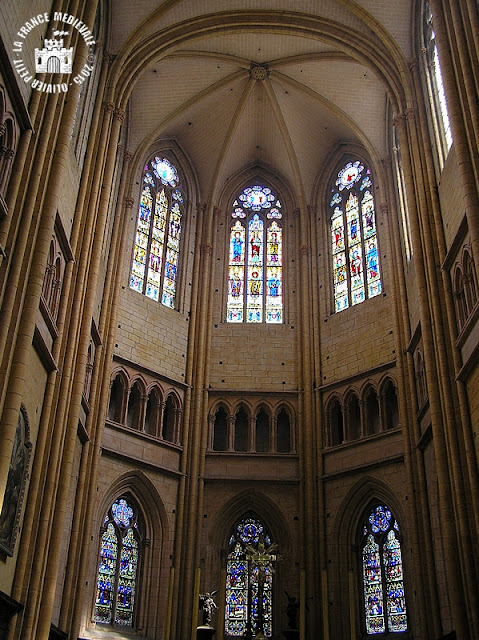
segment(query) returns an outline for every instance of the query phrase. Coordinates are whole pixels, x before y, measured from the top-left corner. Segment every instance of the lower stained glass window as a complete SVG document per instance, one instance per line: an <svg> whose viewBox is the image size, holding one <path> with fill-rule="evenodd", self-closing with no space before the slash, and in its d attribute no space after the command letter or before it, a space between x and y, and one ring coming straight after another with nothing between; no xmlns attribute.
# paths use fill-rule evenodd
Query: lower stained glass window
<svg viewBox="0 0 479 640"><path fill-rule="evenodd" d="M137 512L132 503L127 497L121 497L112 504L103 523L99 559L96 594L93 620L98 623L119 625L128 627L132 627L133 623L138 562L139 538L139 529L137 519Z"/></svg>
<svg viewBox="0 0 479 640"><path fill-rule="evenodd" d="M249 558L251 547L256 549L259 544L264 544L267 549L271 544L271 539L264 526L258 519L251 517L242 520L234 529L230 537L227 561L226 594L225 636L244 636L250 620L253 636L258 632L258 612L260 583L258 566ZM262 586L263 632L266 637L272 637L272 594L273 570L271 562L264 567L264 582Z"/></svg>
<svg viewBox="0 0 479 640"><path fill-rule="evenodd" d="M407 631L407 620L401 547L399 536L399 525L387 507L383 505L379 505L370 512L363 527L362 564L364 602L366 631L368 635L382 634L388 632L396 633Z"/></svg>

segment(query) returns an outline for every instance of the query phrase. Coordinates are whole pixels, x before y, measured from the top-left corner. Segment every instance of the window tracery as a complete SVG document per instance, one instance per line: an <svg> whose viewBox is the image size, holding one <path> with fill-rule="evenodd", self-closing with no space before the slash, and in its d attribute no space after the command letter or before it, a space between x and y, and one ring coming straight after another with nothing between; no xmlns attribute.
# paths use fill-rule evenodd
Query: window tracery
<svg viewBox="0 0 479 640"><path fill-rule="evenodd" d="M453 290L458 328L461 331L475 311L478 299L477 294L477 289L475 267L473 258L467 246L463 248L459 261L455 265L453 276Z"/></svg>
<svg viewBox="0 0 479 640"><path fill-rule="evenodd" d="M363 521L362 538L362 591L364 599L365 628L368 635L405 632L408 628L399 524L387 506L381 504L368 511Z"/></svg>
<svg viewBox="0 0 479 640"><path fill-rule="evenodd" d="M180 178L175 166L166 159L155 156L145 166L143 176L130 279L130 287L136 291L170 308L174 308L177 291L180 248L180 239L182 231L185 201Z"/></svg>
<svg viewBox="0 0 479 640"><path fill-rule="evenodd" d="M260 453L291 453L294 449L294 441L293 418L290 409L281 404L273 411L266 407L261 405L252 410L241 405L230 415L224 405L220 404L216 410L210 414L211 435L210 446L212 451L220 451Z"/></svg>
<svg viewBox="0 0 479 640"><path fill-rule="evenodd" d="M338 312L380 294L382 290L377 239L372 179L370 170L358 160L349 162L339 171L331 192L330 208L331 212L331 238L333 273L334 308Z"/></svg>
<svg viewBox="0 0 479 640"><path fill-rule="evenodd" d="M379 393L376 389L376 384L369 383L361 393L350 388L346 390L341 394L336 391L326 401L325 407L327 435L325 439L329 446L336 446L357 440L361 438L382 433L399 427L399 410L396 386L391 377L387 376L377 385Z"/></svg>
<svg viewBox="0 0 479 640"><path fill-rule="evenodd" d="M283 251L282 206L279 199L270 188L256 184L244 189L232 205L229 251L227 314L227 322L238 323L283 323Z"/></svg>
<svg viewBox="0 0 479 640"><path fill-rule="evenodd" d="M101 530L100 548L93 619L96 623L134 627L135 600L137 589L138 570L141 538L138 508L127 494L120 497L113 502L105 516Z"/></svg>
<svg viewBox="0 0 479 640"><path fill-rule="evenodd" d="M267 549L272 543L271 537L262 521L254 516L250 516L242 519L234 528L229 538L226 577L225 636L244 636L247 631L248 613L250 609L253 635L257 633L258 607L258 568L250 558L249 549L256 548L262 543ZM272 599L273 585L273 566L269 562L265 568L265 579L263 587L263 607L264 637L272 637L273 603Z"/></svg>

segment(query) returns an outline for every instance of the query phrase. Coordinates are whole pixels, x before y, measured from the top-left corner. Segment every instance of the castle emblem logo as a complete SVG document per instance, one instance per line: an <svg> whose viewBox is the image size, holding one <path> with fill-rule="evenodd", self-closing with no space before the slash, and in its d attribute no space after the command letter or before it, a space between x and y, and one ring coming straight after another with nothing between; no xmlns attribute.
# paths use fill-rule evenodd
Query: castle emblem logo
<svg viewBox="0 0 479 640"><path fill-rule="evenodd" d="M93 70L94 54L92 47L96 44L93 36L87 25L73 15L55 11L51 16L47 13L37 15L31 18L22 25L16 35L19 39L14 42L13 55L13 65L20 78L33 89L47 93L65 93L72 84L81 84L90 77ZM65 46L65 38L72 34L75 28L81 36L89 49L87 62L79 72L69 82L63 77L58 78L58 82L54 82L56 75L60 76L71 75L73 71L74 47ZM59 26L63 25L70 27L70 31L57 28L53 30L51 38L45 38L42 48L38 47L34 48L34 54L35 75L30 70L32 64L27 61L28 55L24 50L24 44L29 36L41 39L41 32L45 32L45 26L52 21ZM36 78L35 74L43 74L44 79Z"/></svg>
<svg viewBox="0 0 479 640"><path fill-rule="evenodd" d="M37 73L60 73L71 74L73 61L73 47L66 49L63 45L63 39L58 40L54 39L46 39L44 49L35 48L35 68ZM63 35L67 36L69 32L58 31L54 31L52 35L57 36Z"/></svg>

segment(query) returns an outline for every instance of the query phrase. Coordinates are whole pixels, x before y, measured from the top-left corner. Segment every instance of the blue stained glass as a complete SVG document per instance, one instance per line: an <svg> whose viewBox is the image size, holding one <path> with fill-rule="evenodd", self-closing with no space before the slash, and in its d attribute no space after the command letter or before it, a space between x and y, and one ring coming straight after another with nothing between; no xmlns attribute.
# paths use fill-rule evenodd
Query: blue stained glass
<svg viewBox="0 0 479 640"><path fill-rule="evenodd" d="M391 512L387 508L382 506L378 506L373 513L370 514L369 519L370 524L371 523L373 532L376 533L380 531L386 532L390 525L391 516Z"/></svg>
<svg viewBox="0 0 479 640"><path fill-rule="evenodd" d="M281 204L269 188L255 185L246 188L233 203L231 216L234 221L230 229L230 239L228 281L227 322L278 323L283 322L283 309L282 292L283 286L282 263L283 242L282 229L277 221L282 219ZM248 222L244 224L239 220L247 218Z"/></svg>
<svg viewBox="0 0 479 640"><path fill-rule="evenodd" d="M112 504L112 511L114 519L117 525L127 527L130 525L130 520L133 516L133 510L127 503L125 499L121 499Z"/></svg>
<svg viewBox="0 0 479 640"><path fill-rule="evenodd" d="M117 624L131 627L133 623L133 617L138 563L138 543L134 530L138 532L137 521L133 522L134 512L132 508L123 497L113 503L104 521L105 530L102 536L97 578L97 586L95 604L93 617L95 622L105 624Z"/></svg>
<svg viewBox="0 0 479 640"><path fill-rule="evenodd" d="M254 518L244 518L236 527L230 538L230 551L227 562L225 620L225 634L231 636L244 636L248 619L248 608L249 598L251 598L251 611L253 632L257 632L258 602L258 569L252 561L248 560L246 545L255 547L262 539L267 549L271 544L271 540L262 523ZM272 588L273 574L271 565L267 565L265 572L265 580L263 588L263 606L264 632L266 637L272 637Z"/></svg>
<svg viewBox="0 0 479 640"><path fill-rule="evenodd" d="M331 248L333 268L334 304L336 312L360 303L381 293L382 289L379 260L379 252L372 189L373 185L369 170L359 161L348 162L338 174L335 184L336 189L331 190L332 196L329 204L333 210L331 216ZM340 192L346 188L348 195L344 200Z"/></svg>
<svg viewBox="0 0 479 640"><path fill-rule="evenodd" d="M143 178L144 187L141 195L129 287L156 301L160 301L166 306L173 308L176 294L176 286L179 257L182 213L181 206L184 201L183 192L177 188L179 180L176 168L167 160L156 157L151 161L152 173L147 164Z"/></svg>
<svg viewBox="0 0 479 640"><path fill-rule="evenodd" d="M379 504L370 514L367 521L368 525L363 526L363 534L367 536L366 542L363 548L363 575L364 597L367 633L371 635L380 633L389 632L393 633L406 631L408 626L404 588L401 545L397 535L399 528L389 509L385 506Z"/></svg>

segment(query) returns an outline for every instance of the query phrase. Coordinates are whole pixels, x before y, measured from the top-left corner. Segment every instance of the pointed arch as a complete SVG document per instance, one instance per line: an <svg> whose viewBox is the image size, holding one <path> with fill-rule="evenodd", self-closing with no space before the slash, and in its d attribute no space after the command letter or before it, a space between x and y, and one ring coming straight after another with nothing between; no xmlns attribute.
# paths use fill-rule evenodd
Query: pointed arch
<svg viewBox="0 0 479 640"><path fill-rule="evenodd" d="M346 393L344 405L345 409L346 439L349 441L360 439L362 435L362 429L361 410L358 392L351 390Z"/></svg>
<svg viewBox="0 0 479 640"><path fill-rule="evenodd" d="M219 403L216 408L213 414L212 412L213 420L213 430L212 449L215 451L227 451L229 448L229 443L230 439L229 434L229 423L230 423L228 411L223 403Z"/></svg>
<svg viewBox="0 0 479 640"><path fill-rule="evenodd" d="M397 393L397 386L391 377L387 376L381 384L381 398L383 421L384 429L389 430L394 429L398 427L400 422L399 413L399 409Z"/></svg>
<svg viewBox="0 0 479 640"><path fill-rule="evenodd" d="M162 391L160 386L155 383L154 385L150 386L148 396L145 413L144 430L148 435L157 436L159 435L159 428L162 405Z"/></svg>
<svg viewBox="0 0 479 640"><path fill-rule="evenodd" d="M294 414L289 406L282 402L277 408L275 418L276 427L275 440L275 449L277 453L290 453L293 449L293 416Z"/></svg>
<svg viewBox="0 0 479 640"><path fill-rule="evenodd" d="M244 403L240 403L237 408L234 414L234 451L240 451L245 452L249 450L250 446L250 425L251 413L246 408Z"/></svg>
<svg viewBox="0 0 479 640"><path fill-rule="evenodd" d="M255 416L255 452L269 452L271 449L271 412L262 404L257 409Z"/></svg>
<svg viewBox="0 0 479 640"><path fill-rule="evenodd" d="M126 417L126 426L136 430L143 430L144 412L144 406L146 397L146 386L144 380L140 377L136 377L132 380L129 392Z"/></svg>
<svg viewBox="0 0 479 640"><path fill-rule="evenodd" d="M227 556L231 550L230 543L232 534L235 528L242 520L250 518L254 520L259 520L270 536L271 541L277 543L279 547L278 552L285 557L292 553L293 537L287 524L288 520L280 505L262 492L256 489L247 489L232 496L217 513L210 529L209 542L213 548L222 549L222 568L226 567L229 560ZM275 604L273 588L272 595L272 602L273 610L271 618L273 622L278 619L274 612L280 606ZM226 601L226 591L229 587L228 583L221 586ZM219 596L221 602L223 596Z"/></svg>
<svg viewBox="0 0 479 640"><path fill-rule="evenodd" d="M179 262L186 197L183 189L181 171L165 156L154 154L145 164L142 177L142 182L129 286L134 290L170 308L174 308L177 295L179 272Z"/></svg>
<svg viewBox="0 0 479 640"><path fill-rule="evenodd" d="M377 234L373 177L370 169L363 161L349 155L337 167L330 180L330 190L328 196L328 202L330 214L330 228L334 311L338 312L382 294L382 286L378 239Z"/></svg>
<svg viewBox="0 0 479 640"><path fill-rule="evenodd" d="M328 401L326 408L327 422L329 429L328 439L330 446L336 446L342 444L345 440L345 428L343 410L341 400L337 395L333 395Z"/></svg>
<svg viewBox="0 0 479 640"><path fill-rule="evenodd" d="M283 268L284 264L283 207L279 194L266 182L255 179L241 189L237 190L231 204L228 259L227 322L236 323L271 323L276 324L284 322L283 301Z"/></svg>
<svg viewBox="0 0 479 640"><path fill-rule="evenodd" d="M363 393L363 402L365 407L366 419L366 423L365 428L367 436L368 435L376 434L380 432L381 428L379 401L376 389L372 384L368 384Z"/></svg>
<svg viewBox="0 0 479 640"><path fill-rule="evenodd" d="M385 626L397 634L404 630L403 611L393 611L395 598L399 598L405 604L404 593L407 589L407 567L401 567L402 574L398 580L393 579L398 577L393 560L397 541L402 542L408 531L408 522L401 505L394 494L384 482L371 476L365 476L351 487L343 499L337 513L331 533L334 538L338 540L337 551L337 560L340 573L352 572L356 586L352 593L341 593L342 606L349 610L348 601L352 596L357 600L353 615L357 618L355 622L349 621L367 637L381 632L374 630L374 613L369 618L370 624L368 628L368 606L376 612L375 606L379 601L379 594L374 593L378 582L374 583L370 594L366 587L370 584L366 579L366 575L381 576L382 599L381 609L397 620L392 622L385 615ZM367 549L369 531L365 528L371 515L377 507L386 508L391 514L390 520L384 519L392 524L384 530L378 540L372 541L379 546L379 558L369 557L374 551ZM392 528L395 539L388 547L387 534ZM375 561L379 561L379 567L374 566ZM406 559L401 556L401 564ZM376 614L376 621L380 615ZM394 522L398 523L395 529Z"/></svg>
<svg viewBox="0 0 479 640"><path fill-rule="evenodd" d="M129 388L129 382L127 374L122 368L113 372L112 375L108 413L108 418L113 421L122 424L125 420L127 400L127 391Z"/></svg>
<svg viewBox="0 0 479 640"><path fill-rule="evenodd" d="M121 475L109 486L96 508L94 518L98 535L97 547L92 546L92 551L95 555L95 579L91 580L92 589L91 593L93 619L98 615L103 619L97 621L104 624L114 623L126 629L148 628L150 615L155 616L159 591L162 579L164 559L171 551L166 545L169 538L170 527L166 510L162 499L151 481L143 472L136 470ZM128 506L134 511L131 517L132 531L128 537L125 553L123 541L128 532L128 525L115 523L112 507L115 503L119 504L118 516L128 518ZM133 577L133 564L130 563L134 554L133 539L139 543L136 548L137 555L136 572ZM116 543L116 563L112 562L111 556ZM126 506L118 503L123 499L127 502ZM111 579L112 575L115 580L114 585ZM110 578L110 587L106 584ZM97 612L102 610L104 615Z"/></svg>

